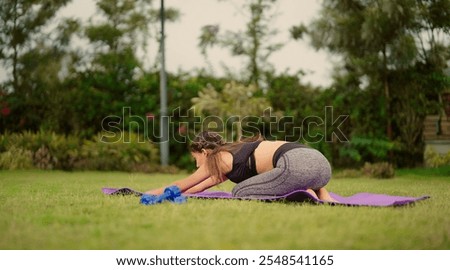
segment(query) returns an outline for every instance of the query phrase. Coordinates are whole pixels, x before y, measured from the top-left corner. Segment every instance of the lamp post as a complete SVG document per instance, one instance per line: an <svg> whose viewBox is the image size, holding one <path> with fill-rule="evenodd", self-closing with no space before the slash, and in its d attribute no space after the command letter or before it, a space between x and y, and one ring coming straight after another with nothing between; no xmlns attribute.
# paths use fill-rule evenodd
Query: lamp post
<svg viewBox="0 0 450 270"><path fill-rule="evenodd" d="M160 111L161 115L160 128L160 136L161 140L160 147L160 160L162 166L167 166L169 161L169 121L167 107L167 83L165 67L165 19L164 4L164 0L161 0L160 18L161 22L160 45L160 59L161 63L160 70Z"/></svg>

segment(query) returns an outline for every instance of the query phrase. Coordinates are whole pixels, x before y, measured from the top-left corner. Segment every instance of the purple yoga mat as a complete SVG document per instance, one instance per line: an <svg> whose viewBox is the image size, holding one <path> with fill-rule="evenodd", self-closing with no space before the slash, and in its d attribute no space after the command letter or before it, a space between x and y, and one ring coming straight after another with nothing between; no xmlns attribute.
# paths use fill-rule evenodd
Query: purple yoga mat
<svg viewBox="0 0 450 270"><path fill-rule="evenodd" d="M395 196L383 194L365 193L359 193L348 197L344 197L330 192L330 195L339 202L330 204L335 205L358 206L401 206L411 204L418 201L430 198L429 196L413 197ZM233 197L230 192L216 191L206 191L194 194L185 194L187 197L201 199L227 199L250 200L256 200L270 202L276 201L289 202L303 202L307 201L321 204L325 202L316 199L304 190L297 190L284 195L278 196L238 197ZM103 188L102 193L109 195L132 195L139 196L144 193L128 188Z"/></svg>

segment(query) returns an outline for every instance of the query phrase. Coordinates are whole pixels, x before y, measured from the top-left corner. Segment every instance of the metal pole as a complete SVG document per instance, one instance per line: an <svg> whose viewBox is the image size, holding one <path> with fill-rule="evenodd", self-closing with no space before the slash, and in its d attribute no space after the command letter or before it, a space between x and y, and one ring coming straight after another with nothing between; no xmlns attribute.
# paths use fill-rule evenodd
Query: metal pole
<svg viewBox="0 0 450 270"><path fill-rule="evenodd" d="M160 70L160 111L161 115L160 130L161 143L160 144L160 158L162 166L167 166L169 162L169 121L167 109L167 83L165 67L165 19L164 4L164 0L161 0L161 7L160 11L161 27L160 52L160 59L161 63Z"/></svg>

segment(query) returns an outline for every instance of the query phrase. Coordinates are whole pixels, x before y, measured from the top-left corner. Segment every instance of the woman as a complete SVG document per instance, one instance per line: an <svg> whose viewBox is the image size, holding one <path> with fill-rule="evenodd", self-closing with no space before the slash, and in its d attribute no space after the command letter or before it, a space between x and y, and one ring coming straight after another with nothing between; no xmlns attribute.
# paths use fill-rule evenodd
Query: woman
<svg viewBox="0 0 450 270"><path fill-rule="evenodd" d="M259 140L231 143L225 143L218 133L204 131L196 136L191 145L191 153L196 162L197 170L191 175L172 184L176 186L184 193L197 193L223 182L228 179L237 184L232 191L233 196L243 197L248 196L253 197L283 195L299 189L304 189L316 198L325 201L334 201L324 187L331 177L331 168L329 163L323 155L318 151L301 144L282 141L271 141ZM146 193L156 195L162 194L165 188L147 191Z"/></svg>

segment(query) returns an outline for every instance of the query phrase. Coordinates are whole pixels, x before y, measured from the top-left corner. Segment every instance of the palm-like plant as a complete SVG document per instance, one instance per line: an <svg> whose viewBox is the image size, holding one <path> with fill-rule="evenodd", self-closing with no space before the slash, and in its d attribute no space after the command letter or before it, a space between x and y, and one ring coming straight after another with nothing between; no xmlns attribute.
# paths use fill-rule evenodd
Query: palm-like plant
<svg viewBox="0 0 450 270"><path fill-rule="evenodd" d="M200 91L198 96L192 99L194 110L199 113L204 115L209 114L209 115L219 117L225 124L229 123L229 120L233 119L232 123L236 123L236 134L237 138L241 138L243 132L242 131L243 121L245 117L262 115L262 113L271 105L265 97L256 97L255 94L258 90L255 85L250 85L246 86L235 82L230 82L225 86L223 90L219 92L210 85ZM231 137L233 137L233 133L231 133Z"/></svg>

